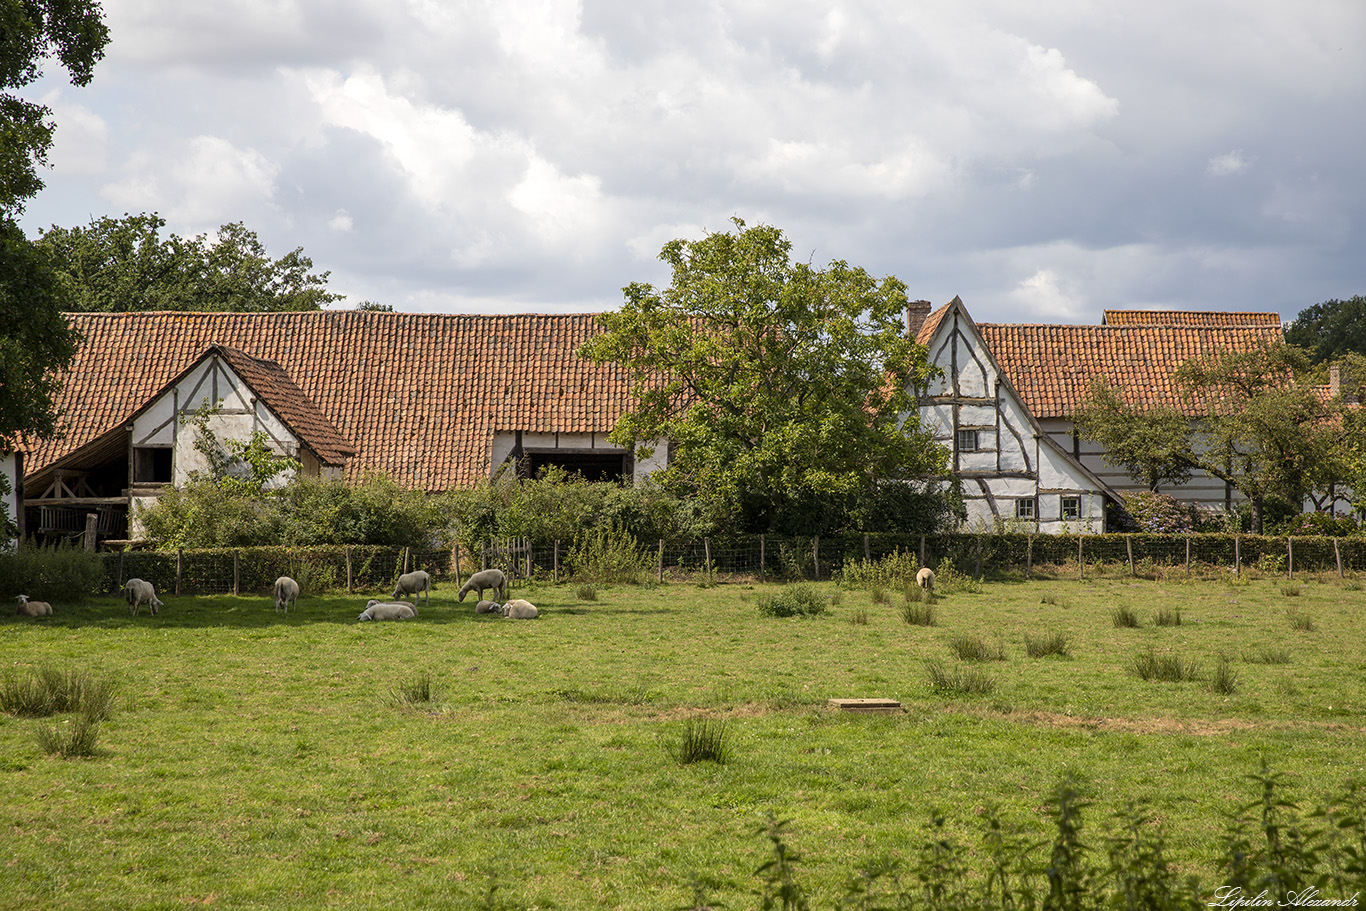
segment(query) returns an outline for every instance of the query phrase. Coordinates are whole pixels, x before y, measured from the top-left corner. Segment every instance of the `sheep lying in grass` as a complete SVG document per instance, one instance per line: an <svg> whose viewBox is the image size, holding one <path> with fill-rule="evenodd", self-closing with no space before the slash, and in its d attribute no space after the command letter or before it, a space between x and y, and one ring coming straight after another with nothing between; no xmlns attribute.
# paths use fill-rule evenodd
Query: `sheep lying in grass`
<svg viewBox="0 0 1366 911"><path fill-rule="evenodd" d="M410 573L402 574L397 581L396 587L391 597L396 599L402 597L405 601L409 594L414 594L414 603L417 603L417 598L420 594L424 599L424 604L429 606L430 593L432 586L430 576L426 571L418 570Z"/></svg>
<svg viewBox="0 0 1366 911"><path fill-rule="evenodd" d="M131 616L137 616L143 603L147 603L151 614L155 616L163 605L156 595L154 586L150 583L139 578L131 578L125 585L125 598L131 609Z"/></svg>
<svg viewBox="0 0 1366 911"><path fill-rule="evenodd" d="M480 600L475 608L475 613L482 615L501 611L501 606L498 602L486 600Z"/></svg>
<svg viewBox="0 0 1366 911"><path fill-rule="evenodd" d="M18 603L17 615L32 617L51 616L53 612L50 602L32 601L24 594L19 594L16 599Z"/></svg>
<svg viewBox="0 0 1366 911"><path fill-rule="evenodd" d="M916 576L916 584L926 593L932 595L934 590L935 572L927 567L919 570Z"/></svg>
<svg viewBox="0 0 1366 911"><path fill-rule="evenodd" d="M415 607L405 602L379 602L375 600L369 600L366 609L357 617L358 621L404 620L416 618L417 614Z"/></svg>
<svg viewBox="0 0 1366 911"><path fill-rule="evenodd" d="M297 600L300 594L300 587L297 581L287 576L281 576L274 582L274 590L275 608L277 612L281 610L287 612L292 603L297 610Z"/></svg>
<svg viewBox="0 0 1366 911"><path fill-rule="evenodd" d="M528 601L521 599L516 599L506 603L501 607L501 612L504 617L510 619L533 619L538 617L538 609Z"/></svg>
<svg viewBox="0 0 1366 911"><path fill-rule="evenodd" d="M479 599L483 600L484 589L493 589L496 597L506 599L508 593L507 588L507 579L503 571L496 569L490 569L474 573L461 588L458 597L461 602L467 593L477 590Z"/></svg>

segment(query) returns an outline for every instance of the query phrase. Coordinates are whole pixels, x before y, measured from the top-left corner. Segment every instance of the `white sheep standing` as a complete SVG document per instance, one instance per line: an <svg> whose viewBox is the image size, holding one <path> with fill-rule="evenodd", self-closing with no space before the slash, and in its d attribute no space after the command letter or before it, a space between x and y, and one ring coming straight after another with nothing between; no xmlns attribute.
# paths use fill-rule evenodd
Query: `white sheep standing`
<svg viewBox="0 0 1366 911"><path fill-rule="evenodd" d="M50 602L31 601L26 594L21 594L16 597L18 604L17 615L30 617L51 616L53 612Z"/></svg>
<svg viewBox="0 0 1366 911"><path fill-rule="evenodd" d="M935 578L935 572L931 569L926 567L919 570L916 576L916 582L922 591L928 594L933 594Z"/></svg>
<svg viewBox="0 0 1366 911"><path fill-rule="evenodd" d="M521 599L517 599L505 603L500 610L506 619L534 619L538 617L538 609L528 601Z"/></svg>
<svg viewBox="0 0 1366 911"><path fill-rule="evenodd" d="M475 608L475 613L481 615L488 614L501 611L501 606L498 602L487 600L480 600Z"/></svg>
<svg viewBox="0 0 1366 911"><path fill-rule="evenodd" d="M417 614L415 607L405 602L379 602L371 599L367 604L366 609L357 617L358 621L404 620L416 618Z"/></svg>
<svg viewBox="0 0 1366 911"><path fill-rule="evenodd" d="M429 574L424 571L418 570L413 572L400 575L393 593L391 597L406 599L409 594L414 594L414 604L417 600L417 596L422 595L425 599L425 604L429 605L430 593L432 586Z"/></svg>
<svg viewBox="0 0 1366 911"><path fill-rule="evenodd" d="M481 600L485 589L494 589L495 596L505 600L508 593L506 575L500 569L490 569L472 574L459 591L458 600L462 601L466 594L476 590Z"/></svg>
<svg viewBox="0 0 1366 911"><path fill-rule="evenodd" d="M131 609L132 616L137 616L143 603L147 603L151 614L155 616L163 603L157 598L154 587L151 583L139 578L130 578L125 585L125 598Z"/></svg>
<svg viewBox="0 0 1366 911"><path fill-rule="evenodd" d="M287 576L281 576L275 582L273 587L275 603L275 608L277 612L282 610L287 613L291 603L297 610L297 601L300 595L300 587L297 581Z"/></svg>

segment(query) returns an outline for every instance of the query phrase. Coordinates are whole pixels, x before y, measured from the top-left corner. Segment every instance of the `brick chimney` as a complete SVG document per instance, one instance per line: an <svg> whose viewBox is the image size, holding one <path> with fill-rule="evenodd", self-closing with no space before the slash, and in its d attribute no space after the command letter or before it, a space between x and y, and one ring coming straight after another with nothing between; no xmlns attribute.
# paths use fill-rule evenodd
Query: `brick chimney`
<svg viewBox="0 0 1366 911"><path fill-rule="evenodd" d="M931 311L931 302L924 300L909 302L905 312L907 333L910 338L915 338Z"/></svg>

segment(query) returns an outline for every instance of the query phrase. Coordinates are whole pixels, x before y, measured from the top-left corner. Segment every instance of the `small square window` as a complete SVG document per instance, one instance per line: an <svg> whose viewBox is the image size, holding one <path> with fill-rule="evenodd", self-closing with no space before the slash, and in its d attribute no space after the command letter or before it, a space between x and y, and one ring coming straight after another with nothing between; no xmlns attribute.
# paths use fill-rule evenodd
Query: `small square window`
<svg viewBox="0 0 1366 911"><path fill-rule="evenodd" d="M964 430L960 429L957 433L958 450L961 452L973 452L978 450L979 446L978 430Z"/></svg>
<svg viewBox="0 0 1366 911"><path fill-rule="evenodd" d="M1081 515L1081 508L1080 497L1076 496L1065 496L1061 498L1061 519L1065 521L1075 521L1080 519Z"/></svg>
<svg viewBox="0 0 1366 911"><path fill-rule="evenodd" d="M1034 520L1036 513L1036 498L1022 498L1015 501L1015 516L1017 519Z"/></svg>

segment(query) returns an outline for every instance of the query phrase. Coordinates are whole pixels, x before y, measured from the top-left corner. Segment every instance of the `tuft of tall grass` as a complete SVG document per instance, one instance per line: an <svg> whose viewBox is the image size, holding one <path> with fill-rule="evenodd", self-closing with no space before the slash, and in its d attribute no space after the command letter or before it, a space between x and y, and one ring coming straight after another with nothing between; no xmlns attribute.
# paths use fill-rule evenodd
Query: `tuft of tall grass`
<svg viewBox="0 0 1366 911"><path fill-rule="evenodd" d="M975 695L988 694L994 691L997 679L975 666L961 664L948 667L936 660L926 660L925 666L930 685L933 690L940 693L967 695Z"/></svg>
<svg viewBox="0 0 1366 911"><path fill-rule="evenodd" d="M1003 645L998 642L993 644L978 636L966 634L961 634L952 638L949 644L951 649L960 660L972 662L995 661L1004 661L1006 657Z"/></svg>
<svg viewBox="0 0 1366 911"><path fill-rule="evenodd" d="M596 601L598 598L598 590L593 584L587 583L581 583L576 588L576 595L579 600L584 601Z"/></svg>
<svg viewBox="0 0 1366 911"><path fill-rule="evenodd" d="M1163 606L1158 609L1154 615L1154 621L1155 625L1163 627L1171 627L1180 626L1182 623L1181 613L1179 607Z"/></svg>
<svg viewBox="0 0 1366 911"><path fill-rule="evenodd" d="M729 741L729 727L725 720L694 717L686 720L683 725L679 742L673 752L673 756L678 763L685 765L704 761L725 764L731 756L731 747Z"/></svg>
<svg viewBox="0 0 1366 911"><path fill-rule="evenodd" d="M1282 595L1286 597L1299 597L1302 593L1302 585L1292 582L1288 582L1281 585L1280 590Z"/></svg>
<svg viewBox="0 0 1366 911"><path fill-rule="evenodd" d="M61 720L51 725L39 723L35 732L38 745L45 753L66 759L75 758L88 758L97 755L100 719L84 712L79 712L70 718Z"/></svg>
<svg viewBox="0 0 1366 911"><path fill-rule="evenodd" d="M776 595L760 598L757 606L761 615L772 617L807 617L816 616L824 612L827 605L825 599L814 586L802 583L785 585Z"/></svg>
<svg viewBox="0 0 1366 911"><path fill-rule="evenodd" d="M1231 695L1236 691L1238 675L1232 666L1229 658L1225 655L1220 655L1216 663L1215 669L1209 681L1209 687L1212 692L1222 695Z"/></svg>
<svg viewBox="0 0 1366 911"><path fill-rule="evenodd" d="M869 621L869 616L866 608L858 607L850 617L850 623L855 626L864 625L868 625Z"/></svg>
<svg viewBox="0 0 1366 911"><path fill-rule="evenodd" d="M1243 653L1243 660L1249 663L1272 665L1290 664L1291 656L1287 649L1268 646L1264 646L1258 650Z"/></svg>
<svg viewBox="0 0 1366 911"><path fill-rule="evenodd" d="M1199 678L1198 665L1182 658L1179 654L1173 653L1158 654L1150 648L1135 656L1132 667L1135 673L1142 679L1148 681L1175 682L1194 680Z"/></svg>
<svg viewBox="0 0 1366 911"><path fill-rule="evenodd" d="M1314 632L1317 626L1311 616L1295 609L1291 609L1287 611L1287 615L1291 628L1297 631L1306 632Z"/></svg>
<svg viewBox="0 0 1366 911"><path fill-rule="evenodd" d="M426 671L421 671L399 683L392 692L393 699L398 705L415 706L429 706L439 700L439 688L433 681L431 674Z"/></svg>
<svg viewBox="0 0 1366 911"><path fill-rule="evenodd" d="M1111 615L1113 624L1116 628L1137 628L1140 624L1136 610L1130 606L1126 605L1122 605L1115 608L1111 611Z"/></svg>
<svg viewBox="0 0 1366 911"><path fill-rule="evenodd" d="M1044 604L1066 608L1072 607L1069 600L1053 593L1045 593L1041 598L1041 603Z"/></svg>
<svg viewBox="0 0 1366 911"><path fill-rule="evenodd" d="M1052 656L1065 657L1070 657L1070 645L1066 634L1054 631L1049 631L1037 636L1027 633L1024 637L1025 648L1028 656L1032 658L1040 658Z"/></svg>
<svg viewBox="0 0 1366 911"><path fill-rule="evenodd" d="M889 598L886 589L879 585L875 585L870 590L870 598L876 604L884 604L889 602Z"/></svg>
<svg viewBox="0 0 1366 911"><path fill-rule="evenodd" d="M923 602L908 600L902 605L901 612L904 621L909 625L922 626L934 626L936 622L936 609L931 599Z"/></svg>
<svg viewBox="0 0 1366 911"><path fill-rule="evenodd" d="M92 678L85 670L65 671L42 665L26 674L11 673L0 679L0 712L20 717L45 717L60 713L78 712L89 715L95 721L105 720L111 714L115 691L112 681Z"/></svg>

